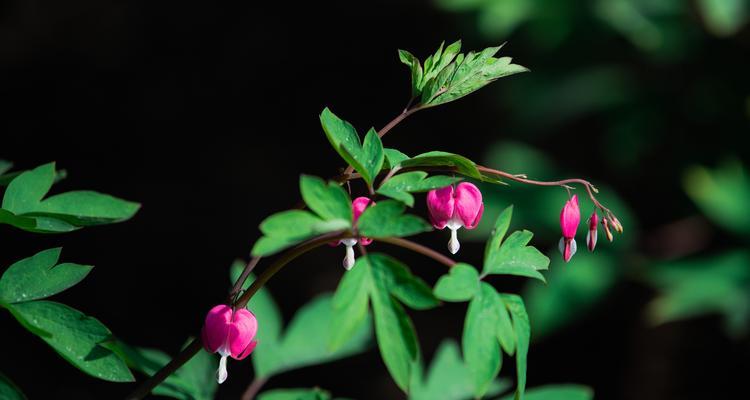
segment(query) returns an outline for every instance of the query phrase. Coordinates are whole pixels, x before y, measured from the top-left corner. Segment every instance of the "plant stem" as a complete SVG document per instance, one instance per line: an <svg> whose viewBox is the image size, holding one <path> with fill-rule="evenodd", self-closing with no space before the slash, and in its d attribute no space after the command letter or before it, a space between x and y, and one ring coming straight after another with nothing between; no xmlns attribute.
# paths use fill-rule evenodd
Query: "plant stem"
<svg viewBox="0 0 750 400"><path fill-rule="evenodd" d="M130 394L126 399L129 400L138 400L143 398L149 394L153 388L166 379L175 371L187 362L201 350L202 346L201 340L196 338L166 365L157 372L142 384L137 387L135 391Z"/></svg>
<svg viewBox="0 0 750 400"><path fill-rule="evenodd" d="M392 238L375 239L378 241L398 246L421 254L431 258L441 263L450 268L454 266L458 262L434 250L420 244L402 238L394 237Z"/></svg>
<svg viewBox="0 0 750 400"><path fill-rule="evenodd" d="M267 382L268 378L262 377L260 378L255 378L250 384L242 395L240 400L253 400L265 383Z"/></svg>

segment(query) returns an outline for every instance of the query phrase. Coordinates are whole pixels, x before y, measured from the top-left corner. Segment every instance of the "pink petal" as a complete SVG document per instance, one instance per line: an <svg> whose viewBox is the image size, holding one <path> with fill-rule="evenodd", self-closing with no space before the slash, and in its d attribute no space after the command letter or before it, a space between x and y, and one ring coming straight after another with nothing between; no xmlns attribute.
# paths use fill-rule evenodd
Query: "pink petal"
<svg viewBox="0 0 750 400"><path fill-rule="evenodd" d="M374 239L363 237L360 238L360 243L364 246L366 246L372 243Z"/></svg>
<svg viewBox="0 0 750 400"><path fill-rule="evenodd" d="M453 186L448 186L444 188L429 191L427 195L427 204L432 224L437 229L444 229L453 214L455 202L453 194Z"/></svg>
<svg viewBox="0 0 750 400"><path fill-rule="evenodd" d="M352 203L353 213L355 223L364 211L367 207L376 204L372 200L366 197L359 197L354 199Z"/></svg>
<svg viewBox="0 0 750 400"><path fill-rule="evenodd" d="M458 184L455 191L455 211L465 227L472 230L479 222L483 209L482 195L478 188L472 184L467 182L463 182Z"/></svg>
<svg viewBox="0 0 750 400"><path fill-rule="evenodd" d="M567 201L560 214L560 219L561 229L564 237L567 239L575 237L576 232L580 221L580 211L579 209L577 195L573 195L571 199Z"/></svg>
<svg viewBox="0 0 750 400"><path fill-rule="evenodd" d="M254 340L242 351L242 353L238 355L237 360L242 360L252 353L256 346L258 342Z"/></svg>
<svg viewBox="0 0 750 400"><path fill-rule="evenodd" d="M239 309L234 314L233 321L230 326L228 335L227 342L231 356L236 359L248 346L255 336L257 332L257 321L254 315L246 309Z"/></svg>
<svg viewBox="0 0 750 400"><path fill-rule="evenodd" d="M224 343L227 338L232 317L232 312L231 307L224 305L219 305L212 308L207 314L202 332L203 343L205 348L211 352L216 352Z"/></svg>

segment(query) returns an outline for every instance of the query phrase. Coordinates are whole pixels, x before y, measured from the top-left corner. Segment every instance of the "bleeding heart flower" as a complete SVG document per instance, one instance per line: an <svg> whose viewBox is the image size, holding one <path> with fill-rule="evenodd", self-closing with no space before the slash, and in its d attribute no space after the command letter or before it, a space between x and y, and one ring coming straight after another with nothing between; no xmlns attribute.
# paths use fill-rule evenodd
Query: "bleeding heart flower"
<svg viewBox="0 0 750 400"><path fill-rule="evenodd" d="M597 242L598 230L598 216L595 210L588 220L588 231L586 239L587 241L587 246L589 251L593 252Z"/></svg>
<svg viewBox="0 0 750 400"><path fill-rule="evenodd" d="M256 347L257 341L253 340L257 332L257 321L253 313L244 308L233 311L232 307L225 305L217 305L208 312L201 334L204 347L208 352L217 353L221 356L219 367L217 371L217 380L221 385L227 378L226 361L229 356L237 360L241 360L248 356Z"/></svg>
<svg viewBox="0 0 750 400"><path fill-rule="evenodd" d="M434 227L441 230L447 226L451 231L451 238L448 244L449 251L453 254L457 253L460 247L457 235L457 230L462 227L469 229L474 229L480 221L484 209L481 192L474 184L463 182L454 187L450 186L444 188L428 191L427 202L431 221Z"/></svg>
<svg viewBox="0 0 750 400"><path fill-rule="evenodd" d="M563 256L565 262L568 262L577 251L577 246L574 238L580 221L580 211L579 209L577 195L573 195L570 200L567 201L562 210L560 216L560 223L563 237L561 239L559 243L559 248Z"/></svg>
<svg viewBox="0 0 750 400"><path fill-rule="evenodd" d="M347 238L333 243L333 245L344 244L346 247L346 254L342 264L346 270L350 270L355 263L355 256L353 247L360 241L363 246L371 244L373 240L370 238L360 237L362 238ZM352 204L354 223L358 220L361 215L369 205L373 205L376 203L367 197L359 197L353 200Z"/></svg>

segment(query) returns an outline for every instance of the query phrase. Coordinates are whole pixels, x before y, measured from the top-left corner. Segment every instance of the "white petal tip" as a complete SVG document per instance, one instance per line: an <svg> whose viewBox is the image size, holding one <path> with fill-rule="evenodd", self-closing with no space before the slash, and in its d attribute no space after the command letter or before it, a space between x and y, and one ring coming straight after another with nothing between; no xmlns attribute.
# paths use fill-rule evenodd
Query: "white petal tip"
<svg viewBox="0 0 750 400"><path fill-rule="evenodd" d="M220 360L219 368L217 370L217 381L220 385L221 384L227 380L228 374L226 367L227 358L226 356L222 356Z"/></svg>
<svg viewBox="0 0 750 400"><path fill-rule="evenodd" d="M451 227L451 237L448 243L448 249L451 254L455 254L459 251L460 247L460 244L457 237L457 229L452 229Z"/></svg>
<svg viewBox="0 0 750 400"><path fill-rule="evenodd" d="M355 263L355 257L354 252L353 245L347 245L346 248L346 253L345 258L344 258L342 263L343 267L347 270L351 270Z"/></svg>

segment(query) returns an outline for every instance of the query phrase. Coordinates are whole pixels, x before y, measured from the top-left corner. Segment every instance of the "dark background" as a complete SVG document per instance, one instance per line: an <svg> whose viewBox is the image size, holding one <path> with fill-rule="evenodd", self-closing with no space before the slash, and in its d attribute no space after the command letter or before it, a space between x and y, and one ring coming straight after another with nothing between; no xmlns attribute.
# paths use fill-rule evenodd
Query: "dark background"
<svg viewBox="0 0 750 400"><path fill-rule="evenodd" d="M748 29L720 38L707 33L694 6L679 16L684 40L665 49L645 51L589 15L590 5L567 4L568 32L552 44L538 37L546 28L544 17L496 39L475 28L475 11L452 12L429 2L390 1L239 4L76 0L64 2L0 1L0 96L3 100L0 156L25 169L53 160L69 175L52 190L92 189L142 203L142 210L129 222L46 237L0 226L2 266L46 248L64 245L62 260L98 266L83 283L55 298L98 318L125 342L176 352L187 336L197 334L205 311L225 298L231 260L248 255L263 217L297 203L299 173L333 176L342 165L320 129L317 115L326 105L359 128L381 127L401 111L409 96L408 70L397 61L396 49L404 48L423 58L443 40L464 39L464 49L477 49L509 40L502 52L534 72L504 79L460 101L414 115L385 137L386 144L410 154L441 149L484 161L489 145L509 138L535 147L561 167L550 179L576 174L617 190L640 226L630 232L633 250L621 257L657 259L663 254L648 233L697 211L682 190L681 175L689 164L713 165L725 157L748 160ZM750 357L747 335L730 339L713 316L654 327L645 322L642 309L656 293L648 285L623 279L583 318L534 344L530 353L528 386L572 381L592 386L600 399L711 398L743 388ZM115 398L124 396L134 385L102 382L75 370L5 313L0 313L3 346L0 368L32 398ZM363 355L274 377L266 388L320 386L340 396L367 399L402 398L374 348ZM325 248L290 265L269 284L286 317L318 293L334 289L341 275L341 249ZM465 305L452 305L426 312L412 312L427 360L444 337L460 338ZM250 362L230 364L230 379L220 387L217 398L236 398L251 378ZM435 263L393 250L431 284L442 271ZM682 253L729 247L738 241L714 228L700 247ZM614 80L577 82L602 66L615 69ZM462 259L479 264L482 243L463 245ZM429 233L416 240L442 250L446 235ZM555 223L559 209L526 210ZM504 290L519 291L523 280L493 281ZM540 234L541 248L552 248L557 233ZM513 376L507 360L501 374Z"/></svg>

